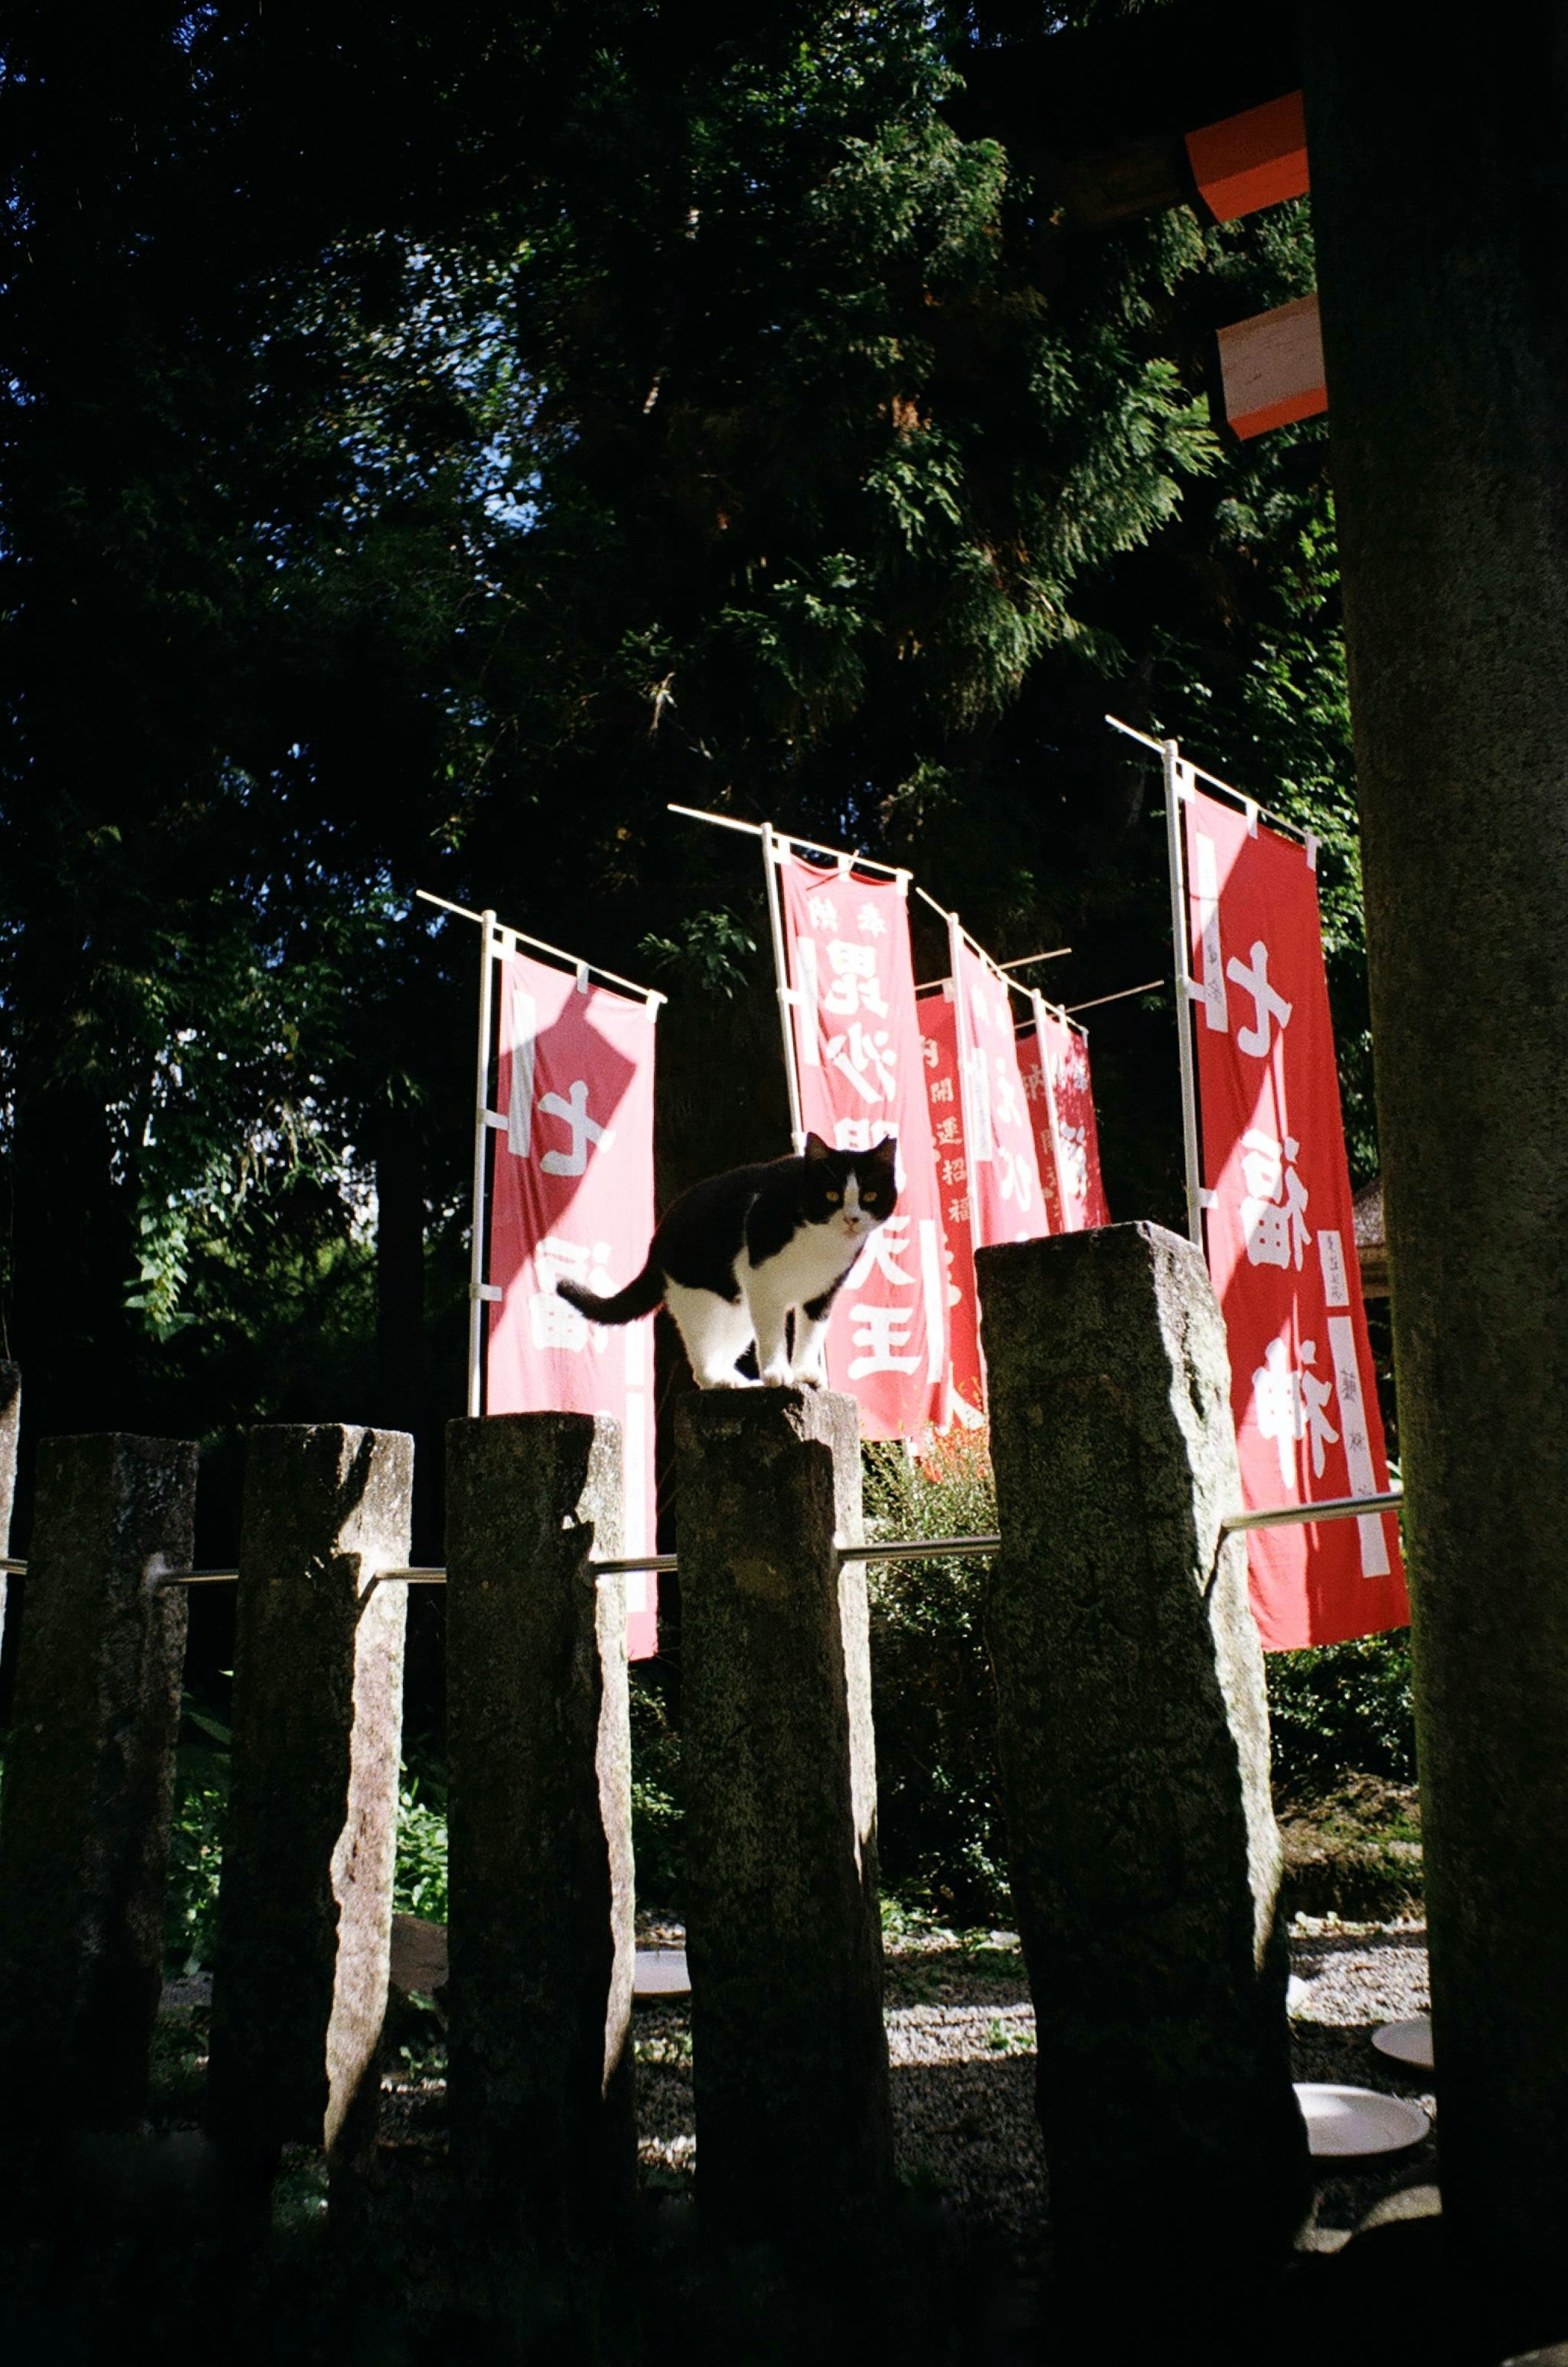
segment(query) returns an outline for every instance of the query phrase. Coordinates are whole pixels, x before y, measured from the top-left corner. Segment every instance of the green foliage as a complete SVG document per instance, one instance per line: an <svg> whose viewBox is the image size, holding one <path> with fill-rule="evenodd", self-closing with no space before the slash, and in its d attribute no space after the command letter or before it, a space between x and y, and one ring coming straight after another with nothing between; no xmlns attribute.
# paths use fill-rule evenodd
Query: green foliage
<svg viewBox="0 0 1568 2367"><path fill-rule="evenodd" d="M198 1706L186 1694L178 1751L164 1942L165 1962L171 1973L191 1974L212 1967L230 1778L230 1729ZM446 1829L444 1787L428 1773L412 1774L406 1767L401 1771L393 1908L445 1923L447 1918Z"/></svg>
<svg viewBox="0 0 1568 2367"><path fill-rule="evenodd" d="M1408 1784L1416 1780L1408 1632L1401 1630L1309 1650L1270 1653L1266 1659L1276 1795L1284 1803L1318 1796L1346 1773L1361 1773Z"/></svg>
<svg viewBox="0 0 1568 2367"><path fill-rule="evenodd" d="M658 971L694 990L707 1001L717 997L729 1002L750 982L746 958L757 953L756 941L729 911L723 909L693 913L680 923L672 938L649 932L638 943L638 953Z"/></svg>
<svg viewBox="0 0 1568 2367"><path fill-rule="evenodd" d="M996 1924L1010 1914L1005 1841L996 1762L994 1694L980 1619L987 1562L951 1557L870 1565L873 1682L877 1745L879 1852L884 1887L906 1900L931 1908L945 1921ZM994 1534L997 1503L984 1433L955 1432L933 1444L930 1456L913 1461L896 1444L867 1446L864 1455L868 1537Z"/></svg>
<svg viewBox="0 0 1568 2367"><path fill-rule="evenodd" d="M640 1907L680 1914L683 1898L684 1817L681 1795L679 1736L671 1718L668 1696L669 1670L658 1660L632 1662L629 1668L633 1838L637 1895Z"/></svg>
<svg viewBox="0 0 1568 2367"><path fill-rule="evenodd" d="M397 1853L393 1908L445 1924L448 1914L447 1873L447 1831L445 1787L429 1775L411 1774L405 1766L400 1785Z"/></svg>
<svg viewBox="0 0 1568 2367"><path fill-rule="evenodd" d="M229 1795L229 1755L226 1748L212 1749L198 1734L181 1741L176 1762L176 1797L171 1834L170 1876L164 1931L164 1958L170 1973L192 1974L211 1967L214 1960L223 1832ZM194 1721L187 1703L186 1733Z"/></svg>
<svg viewBox="0 0 1568 2367"><path fill-rule="evenodd" d="M164 1953L171 1970L192 1973L212 1966L229 1780L229 1729L186 1698L177 1766ZM683 1817L678 1804L679 1741L668 1717L661 1675L646 1663L633 1663L630 1670L633 1747L633 1822L639 1901L647 1907L680 1910ZM393 1908L445 1924L448 1915L446 1786L428 1767L401 1772Z"/></svg>

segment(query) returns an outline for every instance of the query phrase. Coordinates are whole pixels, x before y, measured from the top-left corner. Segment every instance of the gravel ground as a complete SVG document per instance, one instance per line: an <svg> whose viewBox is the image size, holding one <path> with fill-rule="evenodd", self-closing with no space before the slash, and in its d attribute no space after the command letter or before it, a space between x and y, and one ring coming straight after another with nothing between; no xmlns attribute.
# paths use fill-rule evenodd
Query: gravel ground
<svg viewBox="0 0 1568 2367"><path fill-rule="evenodd" d="M1033 2106L1034 2024L1016 1936L924 1931L890 1937L886 1951L886 2007L897 2164L917 2193L944 2200L967 2221L995 2227L1030 2265L1038 2261L1048 2206L1046 2172ZM1416 1922L1361 1923L1301 1915L1294 1920L1290 2002L1296 2078L1365 2087L1412 2099L1435 2116L1431 2076L1388 2061L1370 2044L1374 2029L1429 2010L1425 1927ZM635 2019L640 2157L647 2180L688 2191L696 2155L689 2004L679 1999L638 2006ZM1436 2181L1435 2141L1430 2135L1419 2146L1357 2169L1324 2169L1307 2248L1336 2249L1375 2203L1395 2189ZM412 2064L387 2080L383 2134L392 2144L437 2157L444 2151L445 2083L433 2066ZM206 2003L206 1981L169 1985L164 2002L179 2015ZM674 1923L638 1921L641 1944L682 1945L684 1932Z"/></svg>
<svg viewBox="0 0 1568 2367"><path fill-rule="evenodd" d="M1022 1963L1013 1934L992 1933L978 1943L933 1931L890 1940L887 1954L887 2018L897 2157L899 2170L919 2191L944 2196L966 2218L991 2223L1028 2251L1038 2244L1046 2211L1046 2174L1033 2108L1034 2029ZM1415 1922L1359 1923L1301 1916L1292 1928L1292 2024L1298 2079L1359 2086L1410 2098L1435 2114L1430 2075L1407 2070L1379 2055L1370 2043L1376 2027L1428 2010L1425 1929ZM695 2160L689 2014L683 2004L637 2009L640 2151L647 2169L684 2180ZM1319 2179L1312 2248L1334 2249L1383 2193L1435 2179L1435 2143L1430 2136L1422 2145L1356 2170L1327 2172ZM665 1926L659 1937L676 1942L679 1931Z"/></svg>
<svg viewBox="0 0 1568 2367"><path fill-rule="evenodd" d="M1292 2022L1297 2079L1361 2086L1414 2101L1436 2122L1432 2073L1404 2067L1382 2056L1371 2044L1372 2033L1386 2022L1410 2019L1429 2010L1426 1930L1418 1922L1365 1923L1298 1916L1292 1930ZM1422 2144L1347 2174L1326 2174L1319 2179L1313 2248L1335 2249L1375 2203L1395 2189L1437 2181L1435 2129Z"/></svg>

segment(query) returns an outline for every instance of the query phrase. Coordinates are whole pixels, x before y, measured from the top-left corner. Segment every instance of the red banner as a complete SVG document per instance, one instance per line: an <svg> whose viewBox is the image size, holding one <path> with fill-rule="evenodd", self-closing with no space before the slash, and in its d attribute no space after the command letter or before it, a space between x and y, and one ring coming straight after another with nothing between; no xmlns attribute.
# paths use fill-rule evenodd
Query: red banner
<svg viewBox="0 0 1568 2367"><path fill-rule="evenodd" d="M1389 1479L1362 1302L1312 850L1197 791L1183 766L1190 968L1201 991L1195 1005L1209 1268L1226 1319L1244 1500L1248 1509L1385 1491ZM1334 1642L1407 1623L1409 1615L1393 1515L1315 1526L1306 1523L1249 1534L1252 1599L1265 1648L1277 1649Z"/></svg>
<svg viewBox="0 0 1568 2367"><path fill-rule="evenodd" d="M656 1547L652 1322L615 1328L592 1324L555 1292L561 1277L609 1295L642 1268L654 1227L653 1103L656 1002L635 1002L513 952L502 961L498 1101L508 1120L495 1145L489 1271L503 1297L491 1310L487 1367L487 1411L570 1411L612 1415L622 1424L626 1490L622 1552L627 1556ZM636 1659L657 1650L656 1578L652 1572L627 1576L628 1651Z"/></svg>
<svg viewBox="0 0 1568 2367"><path fill-rule="evenodd" d="M866 1149L891 1136L900 1144L898 1211L870 1240L839 1294L828 1335L829 1385L859 1399L864 1435L918 1437L945 1416L948 1328L941 1223L908 922L907 878L868 880L845 863L833 871L815 869L782 848L779 867L794 1000L791 1009L805 1127L840 1149Z"/></svg>
<svg viewBox="0 0 1568 2367"><path fill-rule="evenodd" d="M1111 1221L1102 1184L1087 1038L1068 1022L1036 1002L1036 1027L1019 1039L1020 1068L1034 1128L1042 1191L1051 1232L1065 1232L1108 1225Z"/></svg>
<svg viewBox="0 0 1568 2367"><path fill-rule="evenodd" d="M993 1246L1039 1237L1051 1229L1043 1203L1033 1130L1019 1059L1010 990L1005 981L976 954L953 923L950 933L959 1041L965 1085L965 1137L976 1246Z"/></svg>
<svg viewBox="0 0 1568 2367"><path fill-rule="evenodd" d="M984 1419L985 1397L979 1345L973 1237L953 983L919 991L918 1004L933 1149L941 1198L941 1221L948 1290L951 1396L948 1416L970 1427Z"/></svg>

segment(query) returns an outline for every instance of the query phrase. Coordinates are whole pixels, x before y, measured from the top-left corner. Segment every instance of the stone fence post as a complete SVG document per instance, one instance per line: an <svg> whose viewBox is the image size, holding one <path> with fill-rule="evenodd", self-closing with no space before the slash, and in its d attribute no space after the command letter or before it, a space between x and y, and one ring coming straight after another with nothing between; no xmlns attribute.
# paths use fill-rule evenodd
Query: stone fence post
<svg viewBox="0 0 1568 2367"><path fill-rule="evenodd" d="M775 1388L694 1394L679 1406L677 1429L688 1908L700 2209L740 2235L855 2215L881 2201L891 2179L891 2139L875 1837L875 1784L864 1566L839 1563L835 1544L862 1540L858 1409L844 1396Z"/></svg>
<svg viewBox="0 0 1568 2367"><path fill-rule="evenodd" d="M162 1571L191 1563L197 1451L194 1444L110 1433L42 1441L39 1450L36 1508L0 1823L0 2059L6 2064L6 2116L14 2130L103 2128L136 2120L145 2102L152 2034L160 1995L174 1768L186 1625L186 1590L158 1583Z"/></svg>
<svg viewBox="0 0 1568 2367"><path fill-rule="evenodd" d="M450 2109L454 2190L504 2284L509 2270L599 2253L622 2230L635 2196L637 2158L630 2026L635 1958L625 1579L596 1579L592 1562L620 1551L621 1429L609 1418L539 1412L453 1421L447 1431L447 1598Z"/></svg>
<svg viewBox="0 0 1568 2367"><path fill-rule="evenodd" d="M1240 1503L1224 1325L1199 1251L1156 1225L1128 1225L980 1251L978 1265L1002 1547L990 1577L987 1617L1014 1894L1038 2024L1038 2092L1059 2265L1072 2276L1180 2258L1198 2275L1260 2266L1287 2248L1311 2201L1304 2129L1292 2090L1285 2002L1287 1935L1275 1920L1280 1855L1269 1795L1268 1724L1261 1653L1248 1603L1244 1541L1220 1545L1219 1520Z"/></svg>
<svg viewBox="0 0 1568 2367"><path fill-rule="evenodd" d="M373 2140L389 1983L407 1585L377 1578L377 1572L408 1564L413 1442L404 1434L327 1424L258 1428L250 1434L243 1502L234 1676L231 1784L220 1895L209 2084L210 2132L265 2181L284 2143L318 2144L343 2159Z"/></svg>
<svg viewBox="0 0 1568 2367"><path fill-rule="evenodd" d="M21 1371L14 1363L0 1362L0 1559L9 1555L10 1528L16 1483L19 1422ZM4 1641L7 1599L7 1575L0 1570L0 1647Z"/></svg>

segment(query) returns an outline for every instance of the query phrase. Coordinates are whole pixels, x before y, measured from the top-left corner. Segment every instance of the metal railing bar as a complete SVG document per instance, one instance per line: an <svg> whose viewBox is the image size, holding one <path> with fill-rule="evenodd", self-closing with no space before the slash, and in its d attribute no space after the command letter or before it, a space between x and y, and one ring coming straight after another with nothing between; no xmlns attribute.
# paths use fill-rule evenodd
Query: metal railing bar
<svg viewBox="0 0 1568 2367"><path fill-rule="evenodd" d="M840 1546L838 1550L840 1561L888 1561L969 1556L994 1555L1002 1544L998 1535L891 1540L872 1540L859 1546Z"/></svg>
<svg viewBox="0 0 1568 2367"><path fill-rule="evenodd" d="M1399 1512L1404 1501L1402 1489L1384 1493L1246 1511L1227 1516L1220 1523L1223 1535L1293 1524L1311 1524ZM1002 1546L999 1534L873 1540L836 1547L840 1562L889 1561L995 1555ZM597 1577L646 1572L679 1572L679 1557L673 1553L603 1559L592 1564ZM157 1584L182 1585L235 1583L238 1569L196 1569L161 1572ZM377 1581L440 1585L446 1582L446 1566L401 1566L376 1572ZM26 1559L0 1558L0 1574L26 1575L28 1566Z"/></svg>
<svg viewBox="0 0 1568 2367"><path fill-rule="evenodd" d="M1292 1524L1309 1524L1397 1512L1404 1501L1401 1489L1372 1496L1326 1500L1318 1502L1269 1508L1230 1515L1221 1523L1222 1533L1230 1534Z"/></svg>

